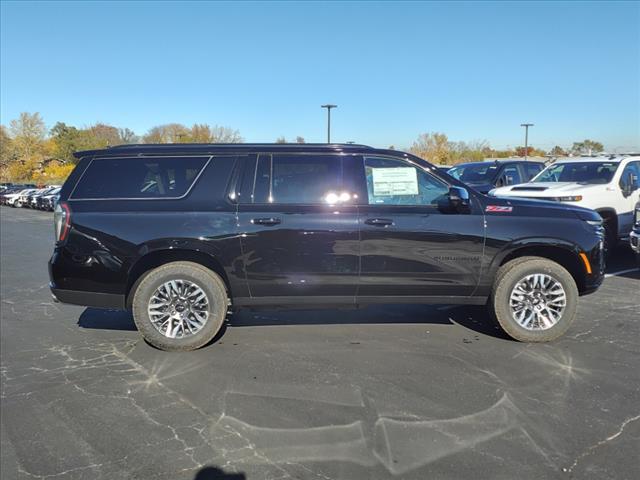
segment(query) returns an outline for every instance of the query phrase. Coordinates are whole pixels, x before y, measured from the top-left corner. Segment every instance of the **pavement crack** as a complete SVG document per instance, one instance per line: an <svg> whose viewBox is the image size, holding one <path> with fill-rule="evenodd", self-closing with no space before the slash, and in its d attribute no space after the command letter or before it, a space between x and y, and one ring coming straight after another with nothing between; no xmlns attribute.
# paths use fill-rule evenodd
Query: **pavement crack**
<svg viewBox="0 0 640 480"><path fill-rule="evenodd" d="M596 443L590 446L583 451L574 461L569 467L563 469L563 471L567 473L571 473L581 460L590 455L597 449L606 444L614 440L620 436L623 432L626 426L630 423L636 421L640 419L640 415L636 415L627 419L621 424L619 429L615 433Z"/></svg>

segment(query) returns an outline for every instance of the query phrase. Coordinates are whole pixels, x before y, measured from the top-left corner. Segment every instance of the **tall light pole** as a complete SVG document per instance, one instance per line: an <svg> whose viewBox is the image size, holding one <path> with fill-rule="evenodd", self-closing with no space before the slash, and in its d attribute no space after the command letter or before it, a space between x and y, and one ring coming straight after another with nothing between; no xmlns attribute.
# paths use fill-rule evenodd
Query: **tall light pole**
<svg viewBox="0 0 640 480"><path fill-rule="evenodd" d="M326 108L327 110L327 143L331 143L330 138L331 118L331 113L330 113L332 108L337 108L337 105L329 104L324 104L326 105L321 105L321 108Z"/></svg>
<svg viewBox="0 0 640 480"><path fill-rule="evenodd" d="M528 159L528 131L529 127L531 127L535 125L531 123L524 123L520 125L525 128L525 161L529 160Z"/></svg>

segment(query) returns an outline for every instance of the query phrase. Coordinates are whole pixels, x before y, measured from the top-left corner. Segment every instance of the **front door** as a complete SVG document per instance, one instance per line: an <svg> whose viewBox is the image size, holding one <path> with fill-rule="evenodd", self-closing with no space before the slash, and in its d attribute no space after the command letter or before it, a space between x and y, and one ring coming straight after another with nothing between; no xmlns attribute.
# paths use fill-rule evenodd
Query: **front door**
<svg viewBox="0 0 640 480"><path fill-rule="evenodd" d="M620 196L619 201L622 208L619 209L618 221L619 237L627 237L633 227L633 218L635 205L640 199L640 161L631 161L626 165L621 174L619 181L619 192L617 192Z"/></svg>
<svg viewBox="0 0 640 480"><path fill-rule="evenodd" d="M359 253L357 209L349 189L343 182L343 161L341 155L323 154L274 154L259 154L251 163L256 166L244 180L238 208L238 222L247 281L251 296L258 303L294 303L308 297L333 297L333 301L354 302L358 279Z"/></svg>
<svg viewBox="0 0 640 480"><path fill-rule="evenodd" d="M449 296L467 296L473 293L479 281L484 241L484 217L478 205L473 205L467 213L456 213L449 209L447 184L418 164L405 159L365 155L362 176L366 183L364 200L359 207L359 219L361 231L361 281L357 298L362 301L383 301L385 297L413 297L427 301Z"/></svg>

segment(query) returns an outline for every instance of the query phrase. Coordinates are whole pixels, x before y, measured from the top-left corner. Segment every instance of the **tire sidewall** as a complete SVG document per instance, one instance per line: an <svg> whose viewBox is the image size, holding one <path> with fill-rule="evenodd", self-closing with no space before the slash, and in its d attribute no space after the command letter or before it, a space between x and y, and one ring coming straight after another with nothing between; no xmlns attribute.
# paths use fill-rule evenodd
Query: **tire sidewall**
<svg viewBox="0 0 640 480"><path fill-rule="evenodd" d="M549 341L559 337L567 331L574 319L577 311L578 291L574 280L567 270L554 262L541 259L523 262L515 266L504 274L496 287L494 295L494 310L496 318L503 330L513 338L520 341L531 342ZM528 330L518 324L511 314L510 303L510 297L514 287L524 278L533 274L546 274L560 282L565 291L567 302L562 317L553 327L543 330Z"/></svg>
<svg viewBox="0 0 640 480"><path fill-rule="evenodd" d="M136 289L132 305L134 321L138 329L149 343L163 350L176 351L192 350L201 347L213 339L223 325L225 317L227 297L220 281L215 274L210 273L203 268L198 268L188 265L183 262L178 262L157 268L145 276ZM158 331L151 321L148 314L148 303L151 296L159 286L169 281L179 279L189 281L197 285L206 293L209 303L209 317L202 329L195 334L182 338L169 338Z"/></svg>

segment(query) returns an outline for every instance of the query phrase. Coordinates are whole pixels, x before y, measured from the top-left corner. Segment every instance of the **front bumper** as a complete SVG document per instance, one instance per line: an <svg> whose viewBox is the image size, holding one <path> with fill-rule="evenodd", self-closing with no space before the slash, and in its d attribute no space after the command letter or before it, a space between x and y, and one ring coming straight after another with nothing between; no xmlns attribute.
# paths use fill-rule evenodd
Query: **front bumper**
<svg viewBox="0 0 640 480"><path fill-rule="evenodd" d="M637 253L638 254L640 254L640 228L636 228L630 232L629 239L630 245L633 251Z"/></svg>

